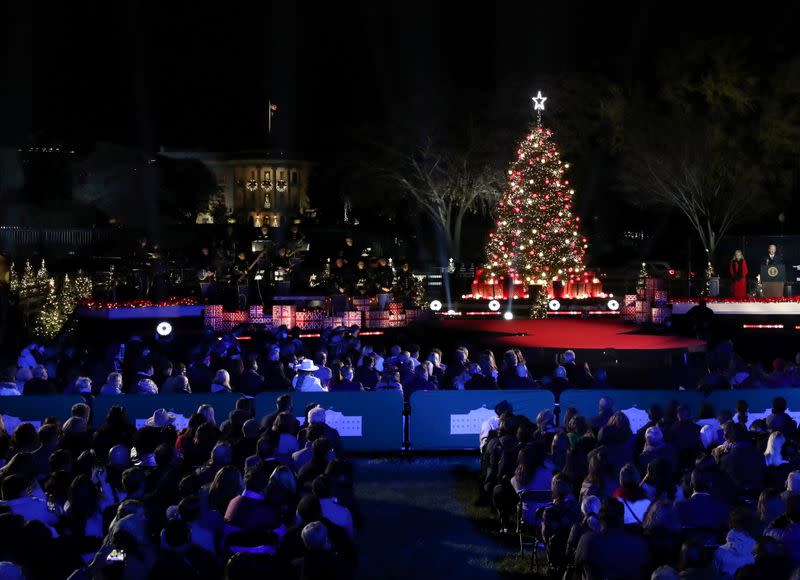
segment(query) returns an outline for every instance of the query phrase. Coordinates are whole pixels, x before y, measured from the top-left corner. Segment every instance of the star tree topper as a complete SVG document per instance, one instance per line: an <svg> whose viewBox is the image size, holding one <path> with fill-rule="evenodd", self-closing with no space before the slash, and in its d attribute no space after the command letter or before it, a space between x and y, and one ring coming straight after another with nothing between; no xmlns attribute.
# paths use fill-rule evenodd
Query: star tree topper
<svg viewBox="0 0 800 580"><path fill-rule="evenodd" d="M543 97L541 91L538 91L536 97L532 97L534 104L534 111L543 111L545 107L544 108L544 104L548 97Z"/></svg>

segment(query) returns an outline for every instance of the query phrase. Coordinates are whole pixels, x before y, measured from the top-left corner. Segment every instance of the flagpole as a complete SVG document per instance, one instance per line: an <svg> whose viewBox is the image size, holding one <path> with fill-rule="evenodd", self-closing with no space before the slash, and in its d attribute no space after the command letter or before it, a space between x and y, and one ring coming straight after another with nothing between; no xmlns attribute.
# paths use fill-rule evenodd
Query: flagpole
<svg viewBox="0 0 800 580"><path fill-rule="evenodd" d="M268 102L268 135L271 136L271 127L272 111L272 107L271 98Z"/></svg>

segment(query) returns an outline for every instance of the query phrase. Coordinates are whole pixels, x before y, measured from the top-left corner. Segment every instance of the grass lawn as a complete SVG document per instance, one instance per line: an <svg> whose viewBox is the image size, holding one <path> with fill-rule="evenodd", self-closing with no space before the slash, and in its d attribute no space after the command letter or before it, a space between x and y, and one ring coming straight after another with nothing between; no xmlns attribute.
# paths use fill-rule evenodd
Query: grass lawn
<svg viewBox="0 0 800 580"><path fill-rule="evenodd" d="M497 521L488 507L476 506L478 462L477 456L446 457L437 458L399 459L356 459L356 492L365 523L357 533L360 557L359 578L413 579L420 580L439 578L482 579L536 578L530 571L530 553L520 559L517 536L499 534Z"/></svg>

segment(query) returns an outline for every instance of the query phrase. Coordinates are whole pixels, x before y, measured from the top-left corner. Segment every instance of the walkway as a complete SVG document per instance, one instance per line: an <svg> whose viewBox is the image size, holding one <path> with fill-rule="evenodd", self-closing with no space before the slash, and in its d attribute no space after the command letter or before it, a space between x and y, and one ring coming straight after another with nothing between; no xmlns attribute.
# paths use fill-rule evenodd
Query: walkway
<svg viewBox="0 0 800 580"><path fill-rule="evenodd" d="M478 467L478 458L448 457L408 461L400 459L356 459L356 491L365 523L357 535L360 557L359 578L408 579L416 580L444 578L473 579L500 579L496 567L497 561L508 555L513 548L480 531L468 515L474 495L474 473Z"/></svg>

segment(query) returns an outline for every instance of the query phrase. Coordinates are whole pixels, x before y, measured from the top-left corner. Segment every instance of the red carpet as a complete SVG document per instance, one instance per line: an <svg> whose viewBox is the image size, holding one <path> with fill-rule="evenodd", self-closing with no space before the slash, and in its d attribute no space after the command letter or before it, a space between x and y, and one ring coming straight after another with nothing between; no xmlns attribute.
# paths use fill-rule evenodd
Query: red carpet
<svg viewBox="0 0 800 580"><path fill-rule="evenodd" d="M512 336L498 337L495 343L501 345L533 348L574 349L601 349L612 348L620 350L654 350L677 349L703 350L706 344L699 340L678 337L634 333L638 328L614 321L602 320L571 320L557 319L508 321L496 319L487 320L461 319L444 321L445 327L450 329L503 334L512 333L526 333L528 336Z"/></svg>

